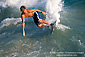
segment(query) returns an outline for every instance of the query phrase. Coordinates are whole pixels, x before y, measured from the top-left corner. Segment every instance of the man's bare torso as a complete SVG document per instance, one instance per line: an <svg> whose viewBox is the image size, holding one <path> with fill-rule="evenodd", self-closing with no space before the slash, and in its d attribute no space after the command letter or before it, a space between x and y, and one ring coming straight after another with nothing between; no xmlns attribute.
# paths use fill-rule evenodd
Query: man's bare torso
<svg viewBox="0 0 85 57"><path fill-rule="evenodd" d="M23 14L25 17L32 17L34 14L34 10L32 9L26 9L27 11L27 13Z"/></svg>

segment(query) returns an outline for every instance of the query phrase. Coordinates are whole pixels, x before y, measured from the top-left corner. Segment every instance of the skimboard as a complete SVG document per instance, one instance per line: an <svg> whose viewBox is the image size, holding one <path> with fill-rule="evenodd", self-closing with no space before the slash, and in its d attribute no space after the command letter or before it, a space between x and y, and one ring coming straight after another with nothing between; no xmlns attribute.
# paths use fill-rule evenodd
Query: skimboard
<svg viewBox="0 0 85 57"><path fill-rule="evenodd" d="M54 25L56 22L57 21L53 21L51 26L50 24L49 27L50 32L51 30L50 34L52 34L54 26Z"/></svg>
<svg viewBox="0 0 85 57"><path fill-rule="evenodd" d="M45 24L46 26L46 28L47 26L50 31L50 34L52 34L54 26L56 22L56 20L50 23L53 25L49 25ZM42 29L45 30L45 27Z"/></svg>

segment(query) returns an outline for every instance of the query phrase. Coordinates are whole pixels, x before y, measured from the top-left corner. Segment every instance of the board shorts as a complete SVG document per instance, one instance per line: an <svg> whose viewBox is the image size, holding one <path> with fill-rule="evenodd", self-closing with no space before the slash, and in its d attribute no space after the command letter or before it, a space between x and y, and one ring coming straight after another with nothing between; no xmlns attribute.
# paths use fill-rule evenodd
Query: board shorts
<svg viewBox="0 0 85 57"><path fill-rule="evenodd" d="M39 26L37 25L43 24L39 22L40 18L41 20L42 18L40 15L38 11L34 12L33 18L36 25Z"/></svg>

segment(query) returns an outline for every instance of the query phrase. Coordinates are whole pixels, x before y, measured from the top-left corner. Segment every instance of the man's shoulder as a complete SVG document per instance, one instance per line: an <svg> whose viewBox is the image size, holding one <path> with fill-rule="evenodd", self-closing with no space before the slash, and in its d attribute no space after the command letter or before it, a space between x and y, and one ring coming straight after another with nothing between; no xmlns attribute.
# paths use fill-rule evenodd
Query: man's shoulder
<svg viewBox="0 0 85 57"><path fill-rule="evenodd" d="M24 13L21 13L21 17L24 17L25 16Z"/></svg>
<svg viewBox="0 0 85 57"><path fill-rule="evenodd" d="M25 14L23 13L21 13L21 16Z"/></svg>

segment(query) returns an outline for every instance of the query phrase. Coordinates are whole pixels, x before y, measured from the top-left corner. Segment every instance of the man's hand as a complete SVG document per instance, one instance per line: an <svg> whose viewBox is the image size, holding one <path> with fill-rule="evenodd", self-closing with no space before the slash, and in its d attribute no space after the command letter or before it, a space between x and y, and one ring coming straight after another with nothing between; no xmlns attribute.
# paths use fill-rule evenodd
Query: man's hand
<svg viewBox="0 0 85 57"><path fill-rule="evenodd" d="M25 36L25 32L23 32L23 36Z"/></svg>
<svg viewBox="0 0 85 57"><path fill-rule="evenodd" d="M44 15L46 15L46 13L44 12L41 13Z"/></svg>

